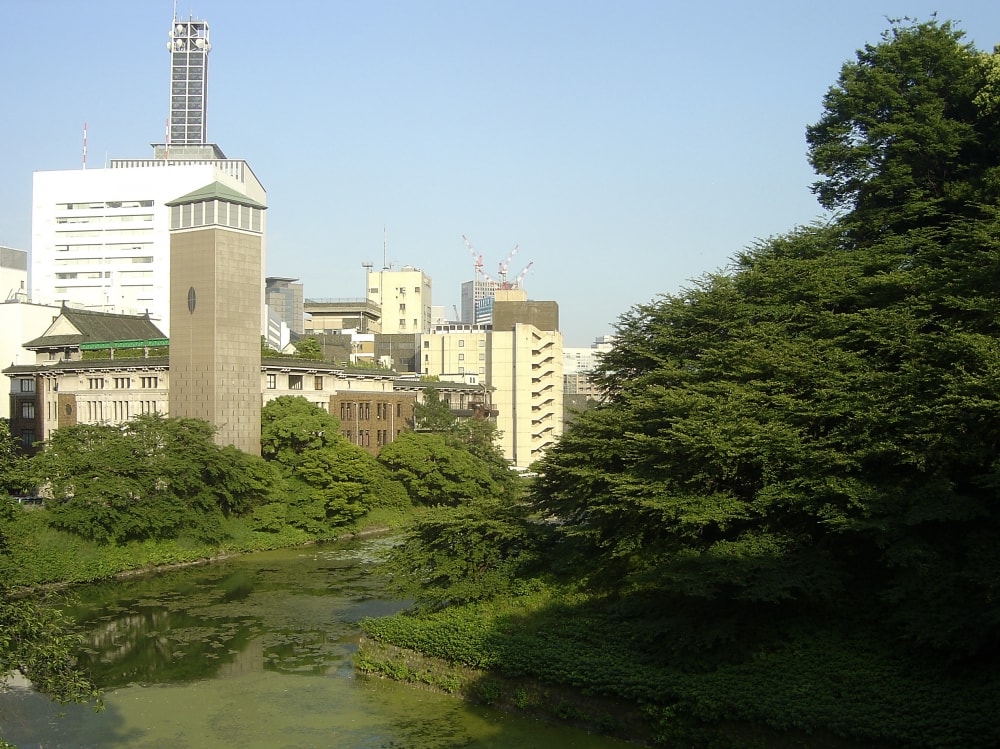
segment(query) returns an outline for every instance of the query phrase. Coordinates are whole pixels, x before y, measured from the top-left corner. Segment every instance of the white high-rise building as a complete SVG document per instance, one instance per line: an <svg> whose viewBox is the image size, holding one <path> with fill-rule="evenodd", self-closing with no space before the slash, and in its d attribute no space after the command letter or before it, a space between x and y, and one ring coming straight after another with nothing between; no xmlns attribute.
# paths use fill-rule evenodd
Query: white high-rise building
<svg viewBox="0 0 1000 749"><path fill-rule="evenodd" d="M153 145L153 158L113 159L106 168L35 172L33 180L31 274L31 298L36 303L73 305L96 310L124 313L148 313L159 328L169 336L169 289L170 267L168 212L165 203L217 182L260 204L266 204L266 192L245 160L227 159L217 145L205 142L208 41L208 24L203 21L173 21L168 39L171 62L170 116L167 142Z"/></svg>

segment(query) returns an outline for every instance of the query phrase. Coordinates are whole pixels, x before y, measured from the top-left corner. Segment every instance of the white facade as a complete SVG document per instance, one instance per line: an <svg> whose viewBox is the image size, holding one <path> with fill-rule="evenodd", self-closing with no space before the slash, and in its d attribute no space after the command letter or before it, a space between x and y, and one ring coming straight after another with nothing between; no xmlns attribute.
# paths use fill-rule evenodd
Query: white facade
<svg viewBox="0 0 1000 749"><path fill-rule="evenodd" d="M60 313L60 308L15 301L0 304L0 330L4 331L0 337L0 367L36 363L35 351L22 348L22 344L41 336ZM7 419L11 417L9 398L0 398L0 418Z"/></svg>
<svg viewBox="0 0 1000 749"><path fill-rule="evenodd" d="M148 313L157 326L169 336L169 288L170 264L167 202L217 181L265 205L267 194L246 163L240 160L190 160L138 159L113 161L110 168L35 172L33 182L31 277L31 296L34 302L50 304L67 303L90 309L128 314Z"/></svg>
<svg viewBox="0 0 1000 749"><path fill-rule="evenodd" d="M476 375L481 382L485 378L487 363L487 343L488 333L484 330L440 330L430 334L421 336L419 346L419 371L424 374L442 377L461 376L464 381L466 375Z"/></svg>
<svg viewBox="0 0 1000 749"><path fill-rule="evenodd" d="M428 333L432 327L432 299L430 278L419 269L409 266L403 266L400 270L385 269L378 271L370 270L366 272L366 298L381 307L381 332L385 334L410 333Z"/></svg>

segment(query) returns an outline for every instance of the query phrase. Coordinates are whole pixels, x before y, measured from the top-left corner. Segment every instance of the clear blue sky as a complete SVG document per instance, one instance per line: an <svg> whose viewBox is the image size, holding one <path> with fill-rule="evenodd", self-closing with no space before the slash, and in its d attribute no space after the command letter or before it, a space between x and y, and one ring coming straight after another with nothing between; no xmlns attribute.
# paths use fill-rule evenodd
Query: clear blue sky
<svg viewBox="0 0 1000 749"><path fill-rule="evenodd" d="M208 133L229 157L246 159L269 193L267 274L301 278L307 297L361 297L364 285L363 260L382 266L384 227L389 263L417 265L432 277L434 304L458 305L460 284L473 276L472 258L461 237L466 234L492 274L516 244L511 276L534 262L523 283L531 298L558 301L565 346L587 346L633 305L679 291L700 275L722 268L743 247L823 216L809 188L814 176L806 160L805 127L820 117L822 96L859 47L878 40L890 17L953 19L981 51L1000 43L1000 3L995 0L879 0L716 2L545 0L384 0L179 0L178 15L208 20L211 30ZM30 250L31 172L80 167L83 122L88 122L88 168L109 158L149 156L149 143L162 141L168 106L169 60L166 45L173 0L2 0L5 36L0 50L6 95L2 130L7 145L0 154L0 244Z"/></svg>

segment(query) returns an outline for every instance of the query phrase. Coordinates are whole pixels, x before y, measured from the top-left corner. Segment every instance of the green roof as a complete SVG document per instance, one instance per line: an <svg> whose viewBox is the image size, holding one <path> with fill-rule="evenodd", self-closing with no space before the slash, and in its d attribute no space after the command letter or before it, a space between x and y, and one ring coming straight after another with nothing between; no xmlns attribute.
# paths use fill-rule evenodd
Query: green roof
<svg viewBox="0 0 1000 749"><path fill-rule="evenodd" d="M21 345L28 349L49 348L61 348L69 346L78 346L83 343L96 342L160 339L164 338L163 334L146 315L140 316L109 313L83 309L64 307L60 311L59 318L70 324L71 332L63 332L56 334L45 334Z"/></svg>
<svg viewBox="0 0 1000 749"><path fill-rule="evenodd" d="M217 200L263 209L267 209L265 205L246 196L216 181L176 199L165 203L166 206L172 206Z"/></svg>

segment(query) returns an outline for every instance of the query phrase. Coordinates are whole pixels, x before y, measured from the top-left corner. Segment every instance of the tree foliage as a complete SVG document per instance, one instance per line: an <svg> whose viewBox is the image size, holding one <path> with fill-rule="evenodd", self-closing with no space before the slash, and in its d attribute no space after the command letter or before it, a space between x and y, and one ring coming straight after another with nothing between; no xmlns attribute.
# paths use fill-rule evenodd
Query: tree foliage
<svg viewBox="0 0 1000 749"><path fill-rule="evenodd" d="M995 653L1000 637L1000 529L997 492L1000 482L1000 227L996 176L1000 167L1000 119L975 103L987 83L981 58L948 23L895 23L879 45L864 48L827 95L822 120L808 130L811 161L824 180L816 185L821 203L847 211L826 225L809 226L760 243L739 255L730 272L705 277L684 292L635 307L618 321L615 349L604 357L598 375L609 401L579 417L542 464L533 496L539 507L562 520L561 534L591 560L595 582L635 591L702 620L732 623L718 640L811 616L874 617L913 642L955 656Z"/></svg>
<svg viewBox="0 0 1000 749"><path fill-rule="evenodd" d="M352 521L378 506L403 506L409 502L405 491L372 456L360 447L351 444L339 433L340 421L320 407L298 396L281 396L265 405L262 414L262 454L276 467L281 476L280 496L254 513L257 529L278 530L284 522L317 534Z"/></svg>
<svg viewBox="0 0 1000 749"><path fill-rule="evenodd" d="M30 479L27 474L27 459L23 453L17 440L10 434L8 421L0 418L0 497L4 497L9 494L27 491L31 487Z"/></svg>
<svg viewBox="0 0 1000 749"><path fill-rule="evenodd" d="M57 430L30 463L34 481L52 497L47 502L52 524L98 542L117 543L148 538L172 538L186 533L202 540L218 540L222 515L244 514L271 492L273 477L261 460L230 447L220 447L213 443L213 427L203 420L166 418L157 414L147 414L120 425L77 425Z"/></svg>
<svg viewBox="0 0 1000 749"><path fill-rule="evenodd" d="M467 449L452 442L445 435L430 433L403 432L379 452L378 461L390 470L397 479L402 482L414 503L428 505L442 504L457 505L473 500L503 495L506 484L494 479L490 466Z"/></svg>

